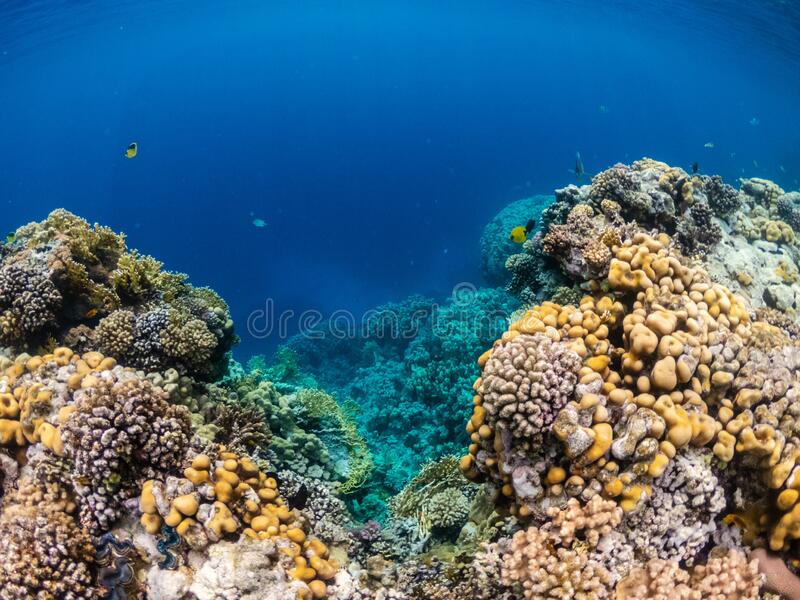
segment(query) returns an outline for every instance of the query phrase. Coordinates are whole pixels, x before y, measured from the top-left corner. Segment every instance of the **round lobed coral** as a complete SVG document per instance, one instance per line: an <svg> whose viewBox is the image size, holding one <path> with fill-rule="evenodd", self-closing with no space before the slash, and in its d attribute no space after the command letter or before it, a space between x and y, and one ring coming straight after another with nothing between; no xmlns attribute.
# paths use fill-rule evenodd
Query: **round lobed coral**
<svg viewBox="0 0 800 600"><path fill-rule="evenodd" d="M318 539L307 537L304 524L280 496L276 479L263 472L249 457L237 455L220 445L216 461L204 453L195 456L180 478L171 476L163 480L153 479L146 481L142 487L139 503L142 512L141 523L150 534L157 534L163 526L173 527L192 549L203 549L229 536L242 534L255 541L268 540L275 542L283 552L294 559L294 568L288 572L292 578L305 582L315 598L325 597L326 581L332 579L339 567L337 562L330 557L328 547Z"/></svg>

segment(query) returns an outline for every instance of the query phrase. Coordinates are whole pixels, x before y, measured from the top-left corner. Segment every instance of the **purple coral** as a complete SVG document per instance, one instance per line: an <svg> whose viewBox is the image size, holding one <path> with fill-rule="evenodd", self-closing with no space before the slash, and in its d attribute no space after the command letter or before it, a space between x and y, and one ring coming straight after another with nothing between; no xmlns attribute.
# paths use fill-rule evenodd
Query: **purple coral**
<svg viewBox="0 0 800 600"><path fill-rule="evenodd" d="M74 460L73 479L76 489L82 500L82 522L93 532L106 531L121 512L123 502L136 494L141 482L178 466L188 444L191 425L188 409L181 406L172 406L167 403L165 392L146 381L128 373L119 378L105 377L83 391L76 393L75 409L61 429L67 455Z"/></svg>
<svg viewBox="0 0 800 600"><path fill-rule="evenodd" d="M55 313L61 305L62 297L50 279L42 272L13 263L0 268L0 332L0 340L5 343L22 344L29 342L31 337L42 334L55 320Z"/></svg>
<svg viewBox="0 0 800 600"><path fill-rule="evenodd" d="M484 369L484 374L479 391L490 423L510 432L515 438L525 440L540 439L554 421L557 414L572 397L581 363L580 357L564 345L540 334L533 335L521 334L505 344L495 348Z"/></svg>

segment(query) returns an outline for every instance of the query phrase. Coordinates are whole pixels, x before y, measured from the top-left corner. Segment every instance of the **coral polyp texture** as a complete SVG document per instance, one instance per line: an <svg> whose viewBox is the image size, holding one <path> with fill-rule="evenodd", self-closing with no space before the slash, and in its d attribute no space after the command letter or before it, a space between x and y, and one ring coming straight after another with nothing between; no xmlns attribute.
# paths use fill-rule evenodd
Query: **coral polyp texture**
<svg viewBox="0 0 800 600"><path fill-rule="evenodd" d="M102 226L90 224L65 210L54 210L43 222L25 225L17 230L13 242L5 246L0 273L0 342L27 351L50 341L68 344L81 351L95 350L124 361L127 366L151 370L175 369L203 378L219 376L227 365L226 354L235 340L232 321L226 303L210 289L190 286L185 275L164 270L162 263L127 247L124 236Z"/></svg>
<svg viewBox="0 0 800 600"><path fill-rule="evenodd" d="M442 306L420 295L380 307L362 331L352 338L319 335L293 338L271 361L255 356L245 369L228 356L235 337L227 305L215 293L128 247L122 235L61 210L10 235L0 258L0 599L298 600L485 600L610 599L753 600L797 597L800 541L800 324L798 320L800 195L761 178L730 184L647 158L600 172L586 185L558 189L550 206L540 196L513 204L486 227L481 243L486 277L508 287L459 290ZM507 229L539 221L521 244L509 241Z"/></svg>

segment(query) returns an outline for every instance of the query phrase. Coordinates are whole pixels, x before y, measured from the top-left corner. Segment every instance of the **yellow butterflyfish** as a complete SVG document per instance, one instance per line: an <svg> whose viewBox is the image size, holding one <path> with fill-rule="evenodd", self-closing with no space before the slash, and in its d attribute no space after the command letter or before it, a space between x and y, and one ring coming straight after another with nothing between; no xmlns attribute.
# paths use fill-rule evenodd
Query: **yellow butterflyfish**
<svg viewBox="0 0 800 600"><path fill-rule="evenodd" d="M536 224L535 219L530 219L525 226L518 226L513 228L509 236L510 240L516 243L521 244L525 242L529 233L535 228Z"/></svg>
<svg viewBox="0 0 800 600"><path fill-rule="evenodd" d="M127 148L125 152L125 157L129 159L136 157L138 152L138 145L136 142L132 142Z"/></svg>

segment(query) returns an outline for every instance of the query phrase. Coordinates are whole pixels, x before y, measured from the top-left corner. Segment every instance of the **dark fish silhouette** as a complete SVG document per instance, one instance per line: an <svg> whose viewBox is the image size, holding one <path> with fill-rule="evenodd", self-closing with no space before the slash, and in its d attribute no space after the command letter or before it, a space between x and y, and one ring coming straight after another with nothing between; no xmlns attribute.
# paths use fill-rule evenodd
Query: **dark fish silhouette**
<svg viewBox="0 0 800 600"><path fill-rule="evenodd" d="M296 508L300 510L306 507L309 493L306 484L301 484L298 490L292 495L284 496L290 509ZM265 473L266 476L275 480L279 490L281 486L281 482L277 472L270 471Z"/></svg>
<svg viewBox="0 0 800 600"><path fill-rule="evenodd" d="M692 165L691 167L692 171L693 174L697 173L699 169L699 163L695 161Z"/></svg>
<svg viewBox="0 0 800 600"><path fill-rule="evenodd" d="M290 509L296 509L300 510L304 509L307 503L308 497L308 489L306 484L302 484L298 490L295 494L287 498L287 501Z"/></svg>

